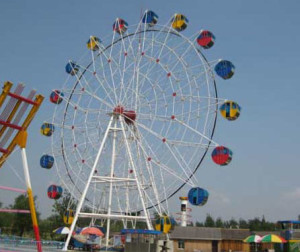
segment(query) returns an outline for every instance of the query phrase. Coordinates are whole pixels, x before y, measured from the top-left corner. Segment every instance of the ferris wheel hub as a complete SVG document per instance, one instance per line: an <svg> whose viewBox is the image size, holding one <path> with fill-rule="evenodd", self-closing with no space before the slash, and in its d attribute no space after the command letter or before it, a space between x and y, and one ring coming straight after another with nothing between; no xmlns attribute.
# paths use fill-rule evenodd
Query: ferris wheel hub
<svg viewBox="0 0 300 252"><path fill-rule="evenodd" d="M119 113L119 115L124 113L124 107L120 105L119 105L115 107L113 111L113 113L118 115Z"/></svg>
<svg viewBox="0 0 300 252"><path fill-rule="evenodd" d="M115 107L113 111L113 114L117 116L122 115L124 116L124 119L127 124L133 124L136 119L137 115L135 111L133 110L125 110L123 106L121 105L119 105Z"/></svg>

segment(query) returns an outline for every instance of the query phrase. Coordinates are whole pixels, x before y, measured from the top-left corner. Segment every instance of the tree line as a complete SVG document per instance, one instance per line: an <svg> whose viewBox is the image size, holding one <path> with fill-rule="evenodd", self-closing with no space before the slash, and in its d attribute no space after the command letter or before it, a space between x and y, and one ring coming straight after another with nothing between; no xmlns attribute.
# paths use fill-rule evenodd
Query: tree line
<svg viewBox="0 0 300 252"><path fill-rule="evenodd" d="M278 228L276 223L266 221L264 216L247 220L241 219L237 220L233 218L229 220L224 220L220 217L214 218L209 214L208 214L203 222L197 221L190 224L191 226L204 227L229 228L236 229L250 229L250 231L273 231ZM77 202L72 202L70 194L66 193L59 199L54 202L51 215L45 219L41 219L39 211L37 209L37 216L39 224L41 239L54 239L58 240L62 237L53 233L53 230L59 227L66 226L63 222L64 211L68 208L75 209ZM0 213L0 229L2 234L16 235L21 236L33 237L32 224L30 214L8 213ZM6 208L11 209L29 209L28 198L26 195L21 195L15 198L14 203ZM122 228L122 221L112 221L111 226L111 231L120 231ZM90 225L90 219L82 218L78 219L78 226L84 227ZM138 223L136 228L146 228L145 223ZM90 212L90 209L86 208L84 212ZM3 205L0 201L0 209ZM93 223L99 225L101 223ZM174 225L178 225L176 222ZM36 200L35 196L34 200Z"/></svg>
<svg viewBox="0 0 300 252"><path fill-rule="evenodd" d="M264 216L261 217L263 218L256 217L252 219L247 220L240 218L242 219L237 220L233 218L229 220L223 220L219 217L215 219L209 214L208 213L204 222L200 222L198 221L194 223L190 224L193 226L202 227L211 227L222 228L243 229L250 229L250 231L273 231L277 229L278 228L277 223L266 221Z"/></svg>

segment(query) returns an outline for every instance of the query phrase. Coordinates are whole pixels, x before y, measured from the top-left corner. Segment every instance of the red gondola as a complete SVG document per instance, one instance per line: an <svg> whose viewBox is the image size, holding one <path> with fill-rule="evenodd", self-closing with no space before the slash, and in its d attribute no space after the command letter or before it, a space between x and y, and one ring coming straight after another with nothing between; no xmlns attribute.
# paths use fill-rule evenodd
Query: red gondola
<svg viewBox="0 0 300 252"><path fill-rule="evenodd" d="M231 150L226 147L222 146L219 146L215 148L212 153L212 160L217 164L223 166L228 165L232 159L232 154L233 154Z"/></svg>
<svg viewBox="0 0 300 252"><path fill-rule="evenodd" d="M61 196L63 191L62 187L54 185L50 185L48 189L47 194L50 199L59 199Z"/></svg>
<svg viewBox="0 0 300 252"><path fill-rule="evenodd" d="M50 101L55 104L60 104L62 102L64 95L61 91L57 90L53 90L50 96Z"/></svg>
<svg viewBox="0 0 300 252"><path fill-rule="evenodd" d="M204 30L200 32L200 34L197 39L197 43L202 47L205 49L209 49L210 48L214 45L215 41L215 36L212 34L213 33L207 30Z"/></svg>
<svg viewBox="0 0 300 252"><path fill-rule="evenodd" d="M120 18L117 18L113 25L113 31L118 32L116 33L123 34L125 32L126 32L128 25L128 23L124 20Z"/></svg>

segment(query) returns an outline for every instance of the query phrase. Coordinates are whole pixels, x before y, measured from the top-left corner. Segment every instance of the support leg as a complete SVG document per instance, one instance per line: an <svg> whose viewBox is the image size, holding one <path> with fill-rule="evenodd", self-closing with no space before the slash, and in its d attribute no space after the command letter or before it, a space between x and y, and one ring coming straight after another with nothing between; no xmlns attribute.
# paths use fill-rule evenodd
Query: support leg
<svg viewBox="0 0 300 252"><path fill-rule="evenodd" d="M65 251L67 251L68 246L73 232L77 221L78 219L79 213L81 209L87 193L89 187L93 176L97 165L101 154L105 143L109 132L111 127L112 122L114 118L112 115L107 128L102 141L98 152L93 166L90 173L87 183L81 197L76 209L76 212L70 229L70 233L69 233L63 249Z"/></svg>

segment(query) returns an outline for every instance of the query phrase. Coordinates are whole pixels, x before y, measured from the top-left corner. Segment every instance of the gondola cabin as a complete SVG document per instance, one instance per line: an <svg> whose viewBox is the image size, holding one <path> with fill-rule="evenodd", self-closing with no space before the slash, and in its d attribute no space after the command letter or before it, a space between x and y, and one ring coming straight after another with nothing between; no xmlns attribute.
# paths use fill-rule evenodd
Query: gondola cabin
<svg viewBox="0 0 300 252"><path fill-rule="evenodd" d="M128 23L124 20L120 18L117 18L113 25L113 31L118 33L121 34L125 33L127 29L128 25Z"/></svg>
<svg viewBox="0 0 300 252"><path fill-rule="evenodd" d="M48 137L52 135L54 133L55 129L54 125L50 123L43 123L40 130L41 134L45 135L43 136L48 136Z"/></svg>
<svg viewBox="0 0 300 252"><path fill-rule="evenodd" d="M211 155L212 156L212 160L217 164L223 166L227 165L231 162L233 153L232 152L229 148L222 146L217 146L213 151Z"/></svg>
<svg viewBox="0 0 300 252"><path fill-rule="evenodd" d="M61 91L57 90L53 90L50 95L50 102L56 104L60 104L63 100L64 95Z"/></svg>
<svg viewBox="0 0 300 252"><path fill-rule="evenodd" d="M202 30L204 31L201 31L197 39L197 42L202 48L207 49L211 48L214 45L215 41L215 36L212 34L213 33L207 30Z"/></svg>
<svg viewBox="0 0 300 252"><path fill-rule="evenodd" d="M71 209L67 209L64 213L63 220L66 225L71 225L73 221L74 217L74 211Z"/></svg>
<svg viewBox="0 0 300 252"><path fill-rule="evenodd" d="M175 14L173 18L171 20L172 28L179 32L185 30L187 26L189 21L188 20L184 15L180 14Z"/></svg>
<svg viewBox="0 0 300 252"><path fill-rule="evenodd" d="M220 112L223 117L230 121L235 120L239 117L241 109L239 105L235 102L231 101L227 101L221 105L220 108Z"/></svg>
<svg viewBox="0 0 300 252"><path fill-rule="evenodd" d="M193 205L198 206L202 206L206 204L208 199L209 195L208 191L199 187L194 187L189 190L188 197L188 201Z"/></svg>
<svg viewBox="0 0 300 252"><path fill-rule="evenodd" d="M67 73L73 76L79 71L79 66L74 62L70 61L66 66L65 69Z"/></svg>
<svg viewBox="0 0 300 252"><path fill-rule="evenodd" d="M50 185L48 188L47 194L50 199L59 199L61 196L63 191L62 187L54 185Z"/></svg>
<svg viewBox="0 0 300 252"><path fill-rule="evenodd" d="M233 75L235 71L235 67L230 61L224 60L220 60L216 66L215 67L215 71L217 74L219 76L224 79L230 79Z"/></svg>
<svg viewBox="0 0 300 252"><path fill-rule="evenodd" d="M130 110L130 111L125 110L123 114L124 116L125 122L128 124L133 124L136 119L136 115L135 111Z"/></svg>
<svg viewBox="0 0 300 252"><path fill-rule="evenodd" d="M40 166L43 168L47 169L51 169L53 167L54 161L54 157L49 155L43 155L40 159Z"/></svg>
<svg viewBox="0 0 300 252"><path fill-rule="evenodd" d="M149 27L152 27L157 23L158 19L158 15L156 15L153 11L149 10L147 10L144 15L142 21L143 23L148 24Z"/></svg>
<svg viewBox="0 0 300 252"><path fill-rule="evenodd" d="M160 231L166 234L169 232L172 226L170 217L168 216L160 216L162 217L158 217L155 222L155 229L156 231Z"/></svg>
<svg viewBox="0 0 300 252"><path fill-rule="evenodd" d="M101 42L99 38L94 36L91 36L89 40L87 42L87 47L89 50L96 51L99 49L99 46Z"/></svg>

